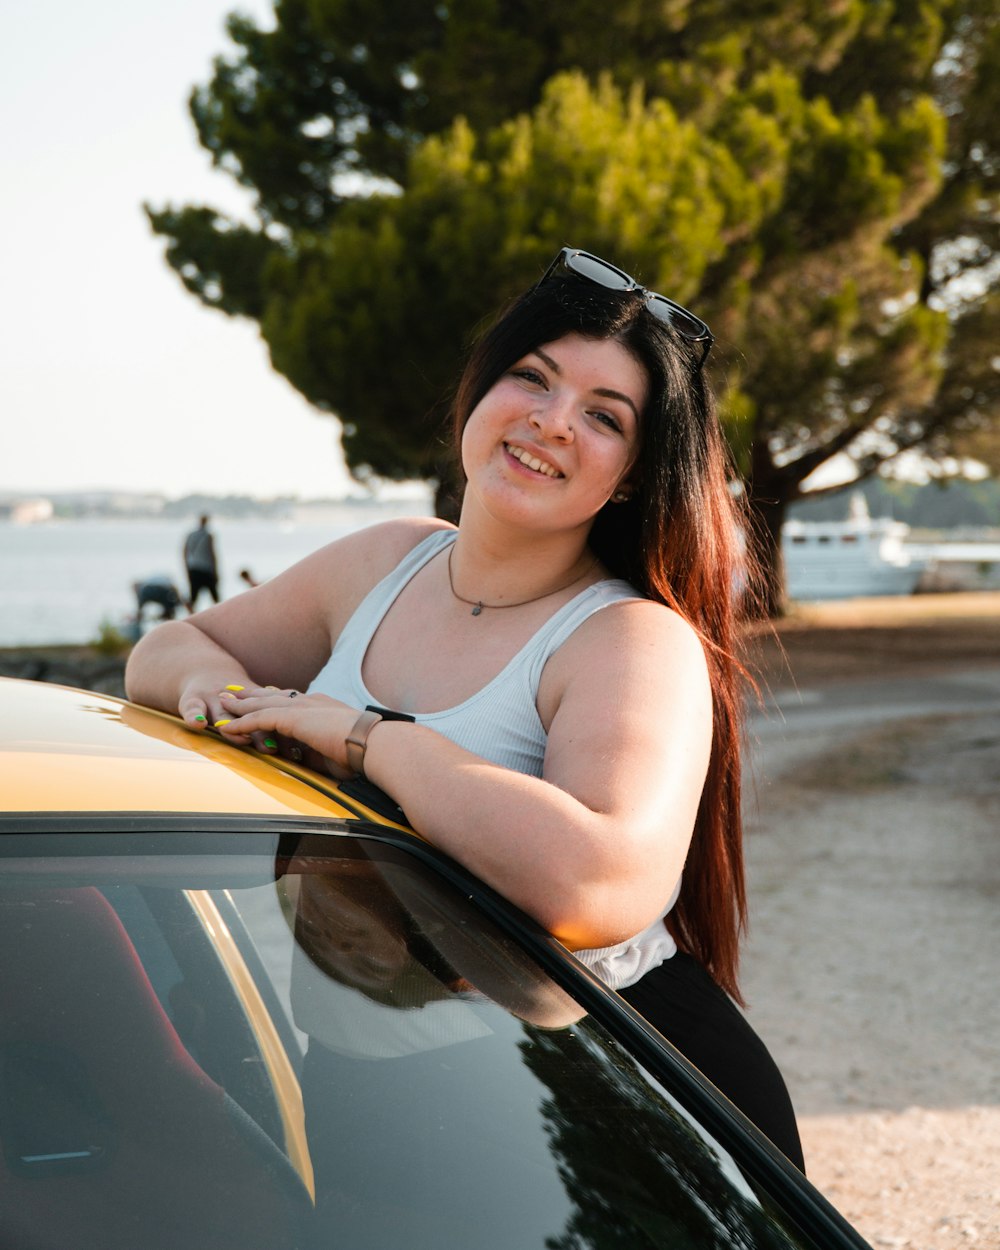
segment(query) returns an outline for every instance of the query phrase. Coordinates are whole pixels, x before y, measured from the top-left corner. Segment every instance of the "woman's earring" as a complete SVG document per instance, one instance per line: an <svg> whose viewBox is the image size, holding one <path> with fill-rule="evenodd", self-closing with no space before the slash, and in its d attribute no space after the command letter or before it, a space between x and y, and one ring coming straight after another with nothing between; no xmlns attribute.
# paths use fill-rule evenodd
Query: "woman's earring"
<svg viewBox="0 0 1000 1250"><path fill-rule="evenodd" d="M626 489L617 489L612 496L612 501L618 503L626 502L630 497L630 492Z"/></svg>

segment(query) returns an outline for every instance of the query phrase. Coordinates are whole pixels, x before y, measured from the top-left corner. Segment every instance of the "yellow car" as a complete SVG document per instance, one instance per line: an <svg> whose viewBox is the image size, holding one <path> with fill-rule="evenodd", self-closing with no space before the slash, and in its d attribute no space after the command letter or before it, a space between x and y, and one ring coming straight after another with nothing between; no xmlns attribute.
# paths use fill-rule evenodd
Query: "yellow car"
<svg viewBox="0 0 1000 1250"><path fill-rule="evenodd" d="M392 801L361 783L336 785L294 765L189 732L172 717L96 694L35 682L0 681L0 1008L0 1246L14 1250L548 1250L707 1247L857 1250L865 1244L811 1186L690 1065L537 925L406 828Z"/></svg>

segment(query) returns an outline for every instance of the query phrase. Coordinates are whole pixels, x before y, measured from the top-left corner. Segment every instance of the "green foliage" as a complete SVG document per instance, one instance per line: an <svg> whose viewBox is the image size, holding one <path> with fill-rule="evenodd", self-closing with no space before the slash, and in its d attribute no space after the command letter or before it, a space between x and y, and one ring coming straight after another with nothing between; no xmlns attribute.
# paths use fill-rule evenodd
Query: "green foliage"
<svg viewBox="0 0 1000 1250"><path fill-rule="evenodd" d="M180 210L169 208L158 211L147 206L146 211L154 231L170 240L166 252L166 260L176 271L187 289L197 296L207 305L229 314L261 318L267 297L263 279L267 261L278 247L264 232L231 222L208 207L190 207Z"/></svg>
<svg viewBox="0 0 1000 1250"><path fill-rule="evenodd" d="M206 207L148 210L185 285L213 308L258 319L275 365L317 406L342 418L347 462L358 474L440 477L448 472L439 420L466 344L488 311L536 276L559 244L569 241L607 256L704 315L719 337L713 358L723 417L753 502L782 512L814 469L839 451L852 455L864 476L906 447L923 447L938 458L974 453L1000 465L998 251L1000 247L1000 18L988 0L631 0L561 0L528 9L521 0L277 0L275 29L261 32L248 18L229 19L233 48L191 100L201 143L256 196L257 224L233 224Z"/></svg>
<svg viewBox="0 0 1000 1250"><path fill-rule="evenodd" d="M98 636L89 643L91 650L104 657L115 658L123 655L131 649L132 642L117 626L107 619L101 619Z"/></svg>

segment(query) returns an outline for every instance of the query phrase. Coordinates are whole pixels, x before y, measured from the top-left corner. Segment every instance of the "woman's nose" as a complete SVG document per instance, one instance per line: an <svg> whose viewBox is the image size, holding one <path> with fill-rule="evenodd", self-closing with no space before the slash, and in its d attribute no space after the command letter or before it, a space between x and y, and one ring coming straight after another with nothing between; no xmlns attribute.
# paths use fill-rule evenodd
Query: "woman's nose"
<svg viewBox="0 0 1000 1250"><path fill-rule="evenodd" d="M573 437L573 411L570 403L553 397L546 403L533 410L529 418L532 425L545 437L565 441Z"/></svg>

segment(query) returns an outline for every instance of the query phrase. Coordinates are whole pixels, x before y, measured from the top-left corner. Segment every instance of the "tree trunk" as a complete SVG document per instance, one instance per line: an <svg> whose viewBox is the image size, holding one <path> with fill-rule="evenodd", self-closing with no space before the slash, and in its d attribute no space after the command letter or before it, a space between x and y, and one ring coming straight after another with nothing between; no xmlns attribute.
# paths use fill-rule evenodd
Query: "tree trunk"
<svg viewBox="0 0 1000 1250"><path fill-rule="evenodd" d="M460 467L452 457L442 458L436 466L436 482L434 494L435 517L457 524L459 519L465 483Z"/></svg>
<svg viewBox="0 0 1000 1250"><path fill-rule="evenodd" d="M765 616L773 619L784 615L787 607L784 562L781 545L781 532L785 520L788 501L776 492L765 497L751 493L749 500L752 550L758 564L760 612Z"/></svg>
<svg viewBox="0 0 1000 1250"><path fill-rule="evenodd" d="M434 497L434 515L438 518L457 524L461 509L461 499L452 482L443 482L439 480L435 486Z"/></svg>
<svg viewBox="0 0 1000 1250"><path fill-rule="evenodd" d="M785 596L785 558L781 551L781 528L785 523L785 513L789 508L785 499L750 500L750 514L754 520L754 531L756 543L756 554L760 563L760 577L761 607L769 617L784 616L788 601Z"/></svg>

